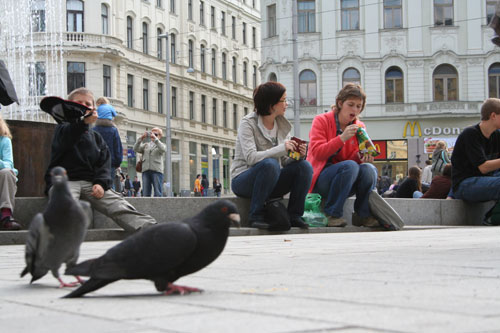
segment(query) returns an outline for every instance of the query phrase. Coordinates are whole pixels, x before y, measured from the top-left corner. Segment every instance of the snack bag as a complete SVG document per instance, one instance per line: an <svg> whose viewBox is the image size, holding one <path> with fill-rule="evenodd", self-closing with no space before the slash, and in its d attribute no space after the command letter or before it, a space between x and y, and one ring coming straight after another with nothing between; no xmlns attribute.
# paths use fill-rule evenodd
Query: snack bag
<svg viewBox="0 0 500 333"><path fill-rule="evenodd" d="M288 156L293 159L298 160L300 159L300 152L296 151L293 151L289 150L288 152ZM298 145L301 145L306 143L307 142L301 139L296 137L292 137L291 140L295 141Z"/></svg>
<svg viewBox="0 0 500 333"><path fill-rule="evenodd" d="M359 127L356 133L356 136L358 140L359 147L359 151L363 154L369 154L375 157L379 155L380 153L376 148L371 140L368 135L365 129L361 127Z"/></svg>

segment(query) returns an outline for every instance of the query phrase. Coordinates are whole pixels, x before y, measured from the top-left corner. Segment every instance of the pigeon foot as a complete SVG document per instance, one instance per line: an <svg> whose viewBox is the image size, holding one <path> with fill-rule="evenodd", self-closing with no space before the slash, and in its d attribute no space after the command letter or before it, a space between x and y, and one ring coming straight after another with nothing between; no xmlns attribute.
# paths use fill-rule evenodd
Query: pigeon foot
<svg viewBox="0 0 500 333"><path fill-rule="evenodd" d="M60 283L59 288L60 288L71 287L69 288L75 287L80 284L82 284L86 281L84 281L79 277L77 277L77 281L69 283L64 282L61 278L58 278L58 280Z"/></svg>
<svg viewBox="0 0 500 333"><path fill-rule="evenodd" d="M164 294L165 295L178 294L183 295L187 293L196 292L202 292L202 290L197 288L190 287L177 285L168 282L167 289Z"/></svg>

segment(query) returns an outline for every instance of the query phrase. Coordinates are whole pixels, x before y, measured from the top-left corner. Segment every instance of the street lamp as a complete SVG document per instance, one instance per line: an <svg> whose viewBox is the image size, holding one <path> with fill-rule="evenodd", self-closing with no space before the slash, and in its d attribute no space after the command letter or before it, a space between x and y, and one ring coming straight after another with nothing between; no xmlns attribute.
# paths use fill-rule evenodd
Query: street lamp
<svg viewBox="0 0 500 333"><path fill-rule="evenodd" d="M166 44L165 54L166 68L166 76L165 80L166 84L166 155L165 159L166 165L166 189L167 191L166 196L168 197L172 196L172 170L171 153L172 155L171 146L171 123L170 97L171 93L170 82L169 59L168 40L168 34L167 33L159 35L160 38L165 38Z"/></svg>

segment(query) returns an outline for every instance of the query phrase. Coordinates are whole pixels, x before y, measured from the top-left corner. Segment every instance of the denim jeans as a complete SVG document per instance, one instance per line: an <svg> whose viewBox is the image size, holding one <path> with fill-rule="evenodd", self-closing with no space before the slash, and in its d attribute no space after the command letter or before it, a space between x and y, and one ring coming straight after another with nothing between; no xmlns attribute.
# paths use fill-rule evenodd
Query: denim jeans
<svg viewBox="0 0 500 333"><path fill-rule="evenodd" d="M456 199L460 199L473 202L482 202L492 200L500 200L500 170L497 170L492 176L472 177L466 179L461 182L456 190L452 193Z"/></svg>
<svg viewBox="0 0 500 333"><path fill-rule="evenodd" d="M355 194L356 198L354 205L354 211L361 217L367 217L371 215L369 208L368 201L369 195L376 185L377 177L377 170L372 164L368 163L359 164L351 160L346 160L329 166L323 169L318 178L313 192L319 193L325 201L324 211L328 215L335 217L342 217L344 204L348 197Z"/></svg>
<svg viewBox="0 0 500 333"><path fill-rule="evenodd" d="M142 173L143 189L143 197L151 197L151 186L154 190L154 197L162 197L162 193L163 173L157 172L151 170L147 170Z"/></svg>
<svg viewBox="0 0 500 333"><path fill-rule="evenodd" d="M281 169L278 160L271 158L266 158L239 175L232 180L232 191L238 196L251 199L249 215L249 220L263 219L263 207L266 200L270 198L278 198L290 192L288 208L288 212L290 216L302 216L304 212L305 197L309 189L312 178L312 167L306 160L294 161L282 168Z"/></svg>

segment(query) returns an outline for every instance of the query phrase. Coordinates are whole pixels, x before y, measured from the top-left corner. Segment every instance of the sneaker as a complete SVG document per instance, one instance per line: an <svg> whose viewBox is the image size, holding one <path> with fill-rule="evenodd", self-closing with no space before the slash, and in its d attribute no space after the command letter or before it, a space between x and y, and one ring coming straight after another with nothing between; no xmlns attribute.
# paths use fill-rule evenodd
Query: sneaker
<svg viewBox="0 0 500 333"><path fill-rule="evenodd" d="M265 221L260 219L255 219L257 220L253 220L249 221L250 226L253 228L262 229L262 230L266 230L270 228L270 224L266 222Z"/></svg>
<svg viewBox="0 0 500 333"><path fill-rule="evenodd" d="M352 224L355 226L361 227L361 226L373 228L371 227L380 227L380 225L379 221L372 216L365 217L361 217L355 212L353 212L352 217Z"/></svg>
<svg viewBox="0 0 500 333"><path fill-rule="evenodd" d="M0 221L0 230L11 230L11 231L15 230L19 230L21 229L21 225L11 216L7 216L7 217Z"/></svg>
<svg viewBox="0 0 500 333"><path fill-rule="evenodd" d="M328 218L328 222L327 226L330 227L344 227L348 224L347 223L345 219L341 217L337 217L329 216Z"/></svg>
<svg viewBox="0 0 500 333"><path fill-rule="evenodd" d="M292 227L297 227L303 229L308 229L309 227L309 225L304 221L302 217L298 216L291 217L290 222L290 223Z"/></svg>

